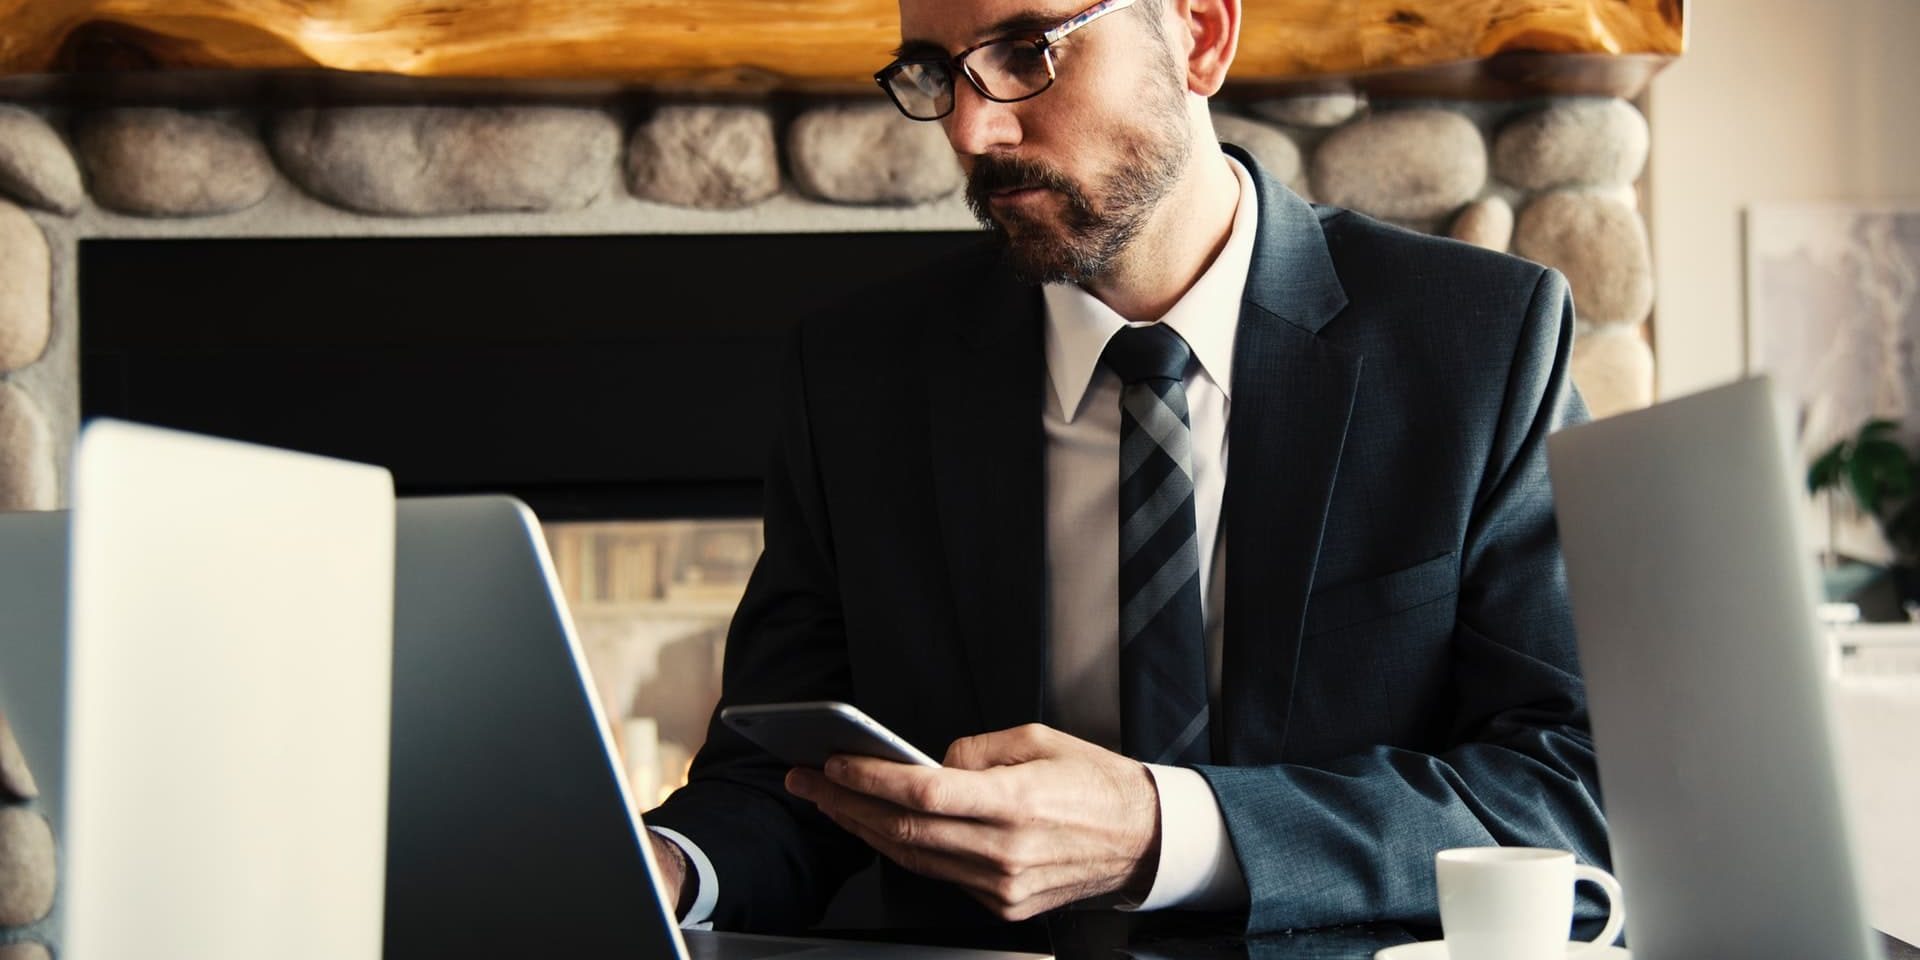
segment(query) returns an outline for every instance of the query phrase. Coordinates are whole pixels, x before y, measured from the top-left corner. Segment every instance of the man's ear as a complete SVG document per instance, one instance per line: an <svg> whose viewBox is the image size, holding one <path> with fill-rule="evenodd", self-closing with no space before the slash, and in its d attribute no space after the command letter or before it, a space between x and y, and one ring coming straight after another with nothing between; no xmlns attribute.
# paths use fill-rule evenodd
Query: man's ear
<svg viewBox="0 0 1920 960"><path fill-rule="evenodd" d="M1189 92L1210 98L1222 88L1237 50L1241 17L1241 0L1169 0L1170 5L1178 16L1187 42L1186 76Z"/></svg>

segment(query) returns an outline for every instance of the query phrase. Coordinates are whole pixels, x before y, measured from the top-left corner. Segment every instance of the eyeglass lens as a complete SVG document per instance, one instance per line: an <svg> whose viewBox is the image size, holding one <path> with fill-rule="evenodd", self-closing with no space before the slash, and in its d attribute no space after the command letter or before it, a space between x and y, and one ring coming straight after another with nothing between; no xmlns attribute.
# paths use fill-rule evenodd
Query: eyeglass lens
<svg viewBox="0 0 1920 960"><path fill-rule="evenodd" d="M948 65L943 62L901 62L887 77L888 89L903 112L914 119L932 119L943 115L950 109L953 97L953 79Z"/></svg>
<svg viewBox="0 0 1920 960"><path fill-rule="evenodd" d="M989 98L1000 101L1014 101L1032 96L1048 87L1053 79L1045 50L1040 44L1028 39L1011 39L984 45L969 52L962 61L977 86ZM888 87L905 113L913 118L932 119L945 115L952 107L954 84L951 65L943 61L905 61L888 77Z"/></svg>

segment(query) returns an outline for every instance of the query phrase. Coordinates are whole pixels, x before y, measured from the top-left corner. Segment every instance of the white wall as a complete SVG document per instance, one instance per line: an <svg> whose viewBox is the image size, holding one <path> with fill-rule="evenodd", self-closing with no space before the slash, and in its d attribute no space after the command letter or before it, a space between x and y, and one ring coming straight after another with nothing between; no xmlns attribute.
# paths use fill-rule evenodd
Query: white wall
<svg viewBox="0 0 1920 960"><path fill-rule="evenodd" d="M1728 381L1744 373L1742 211L1748 204L1780 201L1920 204L1920 0L1699 0L1688 4L1690 35L1687 53L1653 81L1648 105L1653 147L1649 176L1651 230L1657 278L1656 335L1659 397L1674 397Z"/></svg>

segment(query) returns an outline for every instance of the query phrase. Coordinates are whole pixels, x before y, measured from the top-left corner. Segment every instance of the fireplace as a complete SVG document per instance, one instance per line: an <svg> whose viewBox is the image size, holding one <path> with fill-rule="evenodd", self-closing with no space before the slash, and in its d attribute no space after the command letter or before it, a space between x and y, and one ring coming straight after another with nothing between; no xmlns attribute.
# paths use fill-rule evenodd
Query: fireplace
<svg viewBox="0 0 1920 960"><path fill-rule="evenodd" d="M79 369L81 416L110 416L383 465L392 470L400 495L506 491L525 500L544 519L614 519L754 516L759 512L759 478L769 452L780 362L792 326L880 277L935 260L981 241L977 232L928 232L674 236L430 237L371 239L97 239L79 244Z"/></svg>

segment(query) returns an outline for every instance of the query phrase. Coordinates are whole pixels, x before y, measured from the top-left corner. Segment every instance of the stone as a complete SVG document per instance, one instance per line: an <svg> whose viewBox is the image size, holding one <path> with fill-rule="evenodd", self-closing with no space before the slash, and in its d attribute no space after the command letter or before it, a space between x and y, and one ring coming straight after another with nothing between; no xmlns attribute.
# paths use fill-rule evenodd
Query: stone
<svg viewBox="0 0 1920 960"><path fill-rule="evenodd" d="M16 385L0 380L0 511L55 509L58 494L51 431L37 403Z"/></svg>
<svg viewBox="0 0 1920 960"><path fill-rule="evenodd" d="M37 224L20 208L0 200L0 373L16 370L35 362L45 351L51 333L52 283L50 251L45 237Z"/></svg>
<svg viewBox="0 0 1920 960"><path fill-rule="evenodd" d="M1212 118L1216 134L1220 141L1237 145L1247 150L1269 175L1283 183L1290 183L1298 179L1302 169L1301 152L1292 139L1278 129L1255 120L1216 111Z"/></svg>
<svg viewBox="0 0 1920 960"><path fill-rule="evenodd" d="M1331 133L1312 159L1312 187L1319 201L1389 220L1414 221L1447 216L1479 195L1487 179L1487 154L1478 128L1465 116L1447 109L1414 108L1376 113Z"/></svg>
<svg viewBox="0 0 1920 960"><path fill-rule="evenodd" d="M910 121L887 103L826 105L804 111L792 121L787 139L789 165L797 186L809 196L837 203L906 206L931 201L951 194L963 184L962 173L939 123Z"/></svg>
<svg viewBox="0 0 1920 960"><path fill-rule="evenodd" d="M1637 324L1649 317L1654 295L1651 259L1645 227L1638 214L1614 198L1601 194L1561 190L1538 196L1519 215L1512 246L1516 254L1562 271L1572 286L1577 315L1591 325Z"/></svg>
<svg viewBox="0 0 1920 960"><path fill-rule="evenodd" d="M11 944L0 945L0 960L51 960L48 950L44 945L34 942L19 942Z"/></svg>
<svg viewBox="0 0 1920 960"><path fill-rule="evenodd" d="M1270 121L1306 128L1322 128L1338 126L1353 118L1367 104L1364 95L1352 92L1335 92L1256 101L1247 105L1250 111Z"/></svg>
<svg viewBox="0 0 1920 960"><path fill-rule="evenodd" d="M75 143L97 204L119 212L150 217L192 217L230 213L253 206L266 196L276 179L271 160L250 126L231 116L188 112L167 108L117 108L84 116L77 125Z"/></svg>
<svg viewBox="0 0 1920 960"><path fill-rule="evenodd" d="M1647 160L1651 135L1645 117L1629 103L1616 99L1589 99L1564 102L1519 117L1506 124L1494 138L1493 161L1495 175L1504 182L1531 192L1573 186L1609 186L1631 183L1638 178Z"/></svg>
<svg viewBox="0 0 1920 960"><path fill-rule="evenodd" d="M1654 357L1640 326L1615 326L1592 331L1577 337L1570 359L1571 375L1595 419L1646 407L1652 403L1654 391Z"/></svg>
<svg viewBox="0 0 1920 960"><path fill-rule="evenodd" d="M611 114L599 109L551 106L478 107L376 106L296 109L282 114L273 125L270 142L287 176L317 198L339 206L375 215L424 216L501 212L544 212L582 209L607 193L622 147L619 124Z"/></svg>
<svg viewBox="0 0 1920 960"><path fill-rule="evenodd" d="M28 205L70 216L78 212L86 198L78 166L66 144L52 126L38 115L18 106L0 104L0 192Z"/></svg>
<svg viewBox="0 0 1920 960"><path fill-rule="evenodd" d="M1611 198L1627 208L1638 211L1640 206L1639 189L1633 184L1621 184L1612 186L1592 186L1580 188L1580 192L1601 195Z"/></svg>
<svg viewBox="0 0 1920 960"><path fill-rule="evenodd" d="M40 814L18 807L0 808L0 926L20 926L39 921L51 910L55 889L56 871L54 842L50 825Z"/></svg>
<svg viewBox="0 0 1920 960"><path fill-rule="evenodd" d="M36 798L39 794L37 786L4 712L0 712L0 802L7 800L28 800Z"/></svg>
<svg viewBox="0 0 1920 960"><path fill-rule="evenodd" d="M709 209L738 209L772 197L780 188L779 153L771 114L763 107L734 105L675 105L661 107L632 133L626 158L629 191L644 199L686 207Z"/></svg>
<svg viewBox="0 0 1920 960"><path fill-rule="evenodd" d="M1469 205L1455 218L1448 234L1452 238L1499 252L1507 252L1510 247L1515 223L1515 216L1512 206L1504 199L1495 196L1483 198Z"/></svg>

